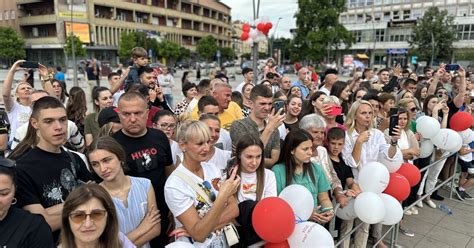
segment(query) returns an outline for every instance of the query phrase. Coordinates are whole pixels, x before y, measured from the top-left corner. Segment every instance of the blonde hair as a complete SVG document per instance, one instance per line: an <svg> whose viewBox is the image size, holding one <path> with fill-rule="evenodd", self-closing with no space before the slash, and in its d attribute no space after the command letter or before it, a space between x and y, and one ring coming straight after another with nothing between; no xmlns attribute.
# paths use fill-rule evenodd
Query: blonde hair
<svg viewBox="0 0 474 248"><path fill-rule="evenodd" d="M323 99L322 103L325 104L335 104L340 106L341 104L339 99L337 98L339 97L334 96L330 95L332 96L327 96Z"/></svg>
<svg viewBox="0 0 474 248"><path fill-rule="evenodd" d="M206 142L210 140L210 131L208 126L202 122L198 121L190 121L181 124L177 132L177 137L176 135L177 142L181 142L186 143L188 142L190 138L194 138L197 143Z"/></svg>
<svg viewBox="0 0 474 248"><path fill-rule="evenodd" d="M345 125L348 129L348 133L351 134L355 130L356 120L355 122L357 112L359 109L361 105L366 104L364 105L369 105L373 114L373 107L370 103L369 101L363 100L356 100L352 105L347 115ZM375 127L374 123L372 120L369 125L369 131L373 128Z"/></svg>

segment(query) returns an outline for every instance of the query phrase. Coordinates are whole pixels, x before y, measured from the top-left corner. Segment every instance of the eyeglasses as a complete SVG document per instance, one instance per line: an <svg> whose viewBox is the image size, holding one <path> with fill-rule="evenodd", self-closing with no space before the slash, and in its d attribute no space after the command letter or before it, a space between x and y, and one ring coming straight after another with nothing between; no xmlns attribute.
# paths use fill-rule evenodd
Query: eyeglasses
<svg viewBox="0 0 474 248"><path fill-rule="evenodd" d="M213 192L211 184L207 181L203 181L202 185L206 188L204 188L205 193L209 196L210 199L213 203L216 199L216 195L214 191Z"/></svg>
<svg viewBox="0 0 474 248"><path fill-rule="evenodd" d="M6 158L0 157L0 166L3 167L8 168L12 168L16 167L16 162L13 160Z"/></svg>
<svg viewBox="0 0 474 248"><path fill-rule="evenodd" d="M414 107L409 110L412 112L416 112L417 108L415 107Z"/></svg>
<svg viewBox="0 0 474 248"><path fill-rule="evenodd" d="M163 123L159 124L157 123L155 124L159 125L161 129L169 129L167 128L173 129L177 126L176 125L175 123Z"/></svg>
<svg viewBox="0 0 474 248"><path fill-rule="evenodd" d="M97 222L102 220L106 216L107 212L106 210L100 209L94 209L96 210L92 210L91 213L88 214L83 211L77 211L70 214L69 216L72 222L79 224L83 223L87 218L87 216L89 216L91 221Z"/></svg>

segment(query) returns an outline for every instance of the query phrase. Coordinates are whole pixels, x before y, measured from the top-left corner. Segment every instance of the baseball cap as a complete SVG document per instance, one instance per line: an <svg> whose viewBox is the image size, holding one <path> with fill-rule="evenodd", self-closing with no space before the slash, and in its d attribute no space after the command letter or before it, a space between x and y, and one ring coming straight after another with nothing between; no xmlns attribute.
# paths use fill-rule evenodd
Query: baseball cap
<svg viewBox="0 0 474 248"><path fill-rule="evenodd" d="M98 121L99 127L105 126L104 125L111 122L120 123L120 120L118 114L118 108L112 106L110 107L105 108L99 112Z"/></svg>

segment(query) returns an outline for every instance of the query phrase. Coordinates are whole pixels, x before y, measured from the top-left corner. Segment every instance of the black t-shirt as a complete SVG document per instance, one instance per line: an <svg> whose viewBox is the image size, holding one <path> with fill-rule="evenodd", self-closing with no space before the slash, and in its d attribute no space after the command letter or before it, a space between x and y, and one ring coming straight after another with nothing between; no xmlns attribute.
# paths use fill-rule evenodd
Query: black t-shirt
<svg viewBox="0 0 474 248"><path fill-rule="evenodd" d="M51 230L49 226L41 215L31 214L21 209L14 207L10 207L7 215L0 223L0 247L7 247L44 248L55 247Z"/></svg>
<svg viewBox="0 0 474 248"><path fill-rule="evenodd" d="M333 167L340 181L343 188L344 190L346 187L346 180L349 178L354 178L352 170L349 166L347 166L341 156L339 156L339 162L337 162L331 159L331 161L333 165Z"/></svg>
<svg viewBox="0 0 474 248"><path fill-rule="evenodd" d="M166 180L165 167L173 165L170 144L166 136L162 131L148 128L147 133L141 137L130 137L124 134L121 129L112 136L122 145L126 152L127 156L127 161L128 171L125 173L131 176L146 178L150 180L155 191L157 203L162 216L166 216L168 209L164 197L164 187Z"/></svg>
<svg viewBox="0 0 474 248"><path fill-rule="evenodd" d="M92 180L92 175L87 169L86 165L82 159L76 154L72 152L70 154L75 158L75 165L72 163L71 158L65 150L61 148L61 153L53 153L45 151L37 147L30 150L24 155L16 161L17 181L17 190L16 194L17 202L16 207L22 207L34 204L40 204L45 209L65 202L66 199L70 192L83 183ZM59 236L59 231L54 231L55 242Z"/></svg>

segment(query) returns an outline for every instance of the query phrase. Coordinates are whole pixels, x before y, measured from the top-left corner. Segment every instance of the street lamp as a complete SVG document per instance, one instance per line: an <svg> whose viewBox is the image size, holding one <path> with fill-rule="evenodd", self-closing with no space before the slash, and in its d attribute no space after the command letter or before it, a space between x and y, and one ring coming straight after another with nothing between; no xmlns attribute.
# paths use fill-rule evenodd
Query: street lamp
<svg viewBox="0 0 474 248"><path fill-rule="evenodd" d="M71 15L70 19L71 35L70 40L71 38L71 45L73 69L73 84L76 88L78 86L77 77L76 59L75 52L74 32L73 27L73 12L74 0L70 0Z"/></svg>
<svg viewBox="0 0 474 248"><path fill-rule="evenodd" d="M254 72L253 81L254 84L257 84L258 80L258 70L257 66L258 60L258 42L254 41L252 49L253 63L252 67ZM257 5L255 4L255 0L252 0L253 4L253 16L255 21L258 18L259 14L260 0L257 0Z"/></svg>
<svg viewBox="0 0 474 248"><path fill-rule="evenodd" d="M275 28L271 36L270 43L270 57L273 57L273 47L274 37L277 30L278 26L279 23L282 18L283 17L279 17L276 23Z"/></svg>

